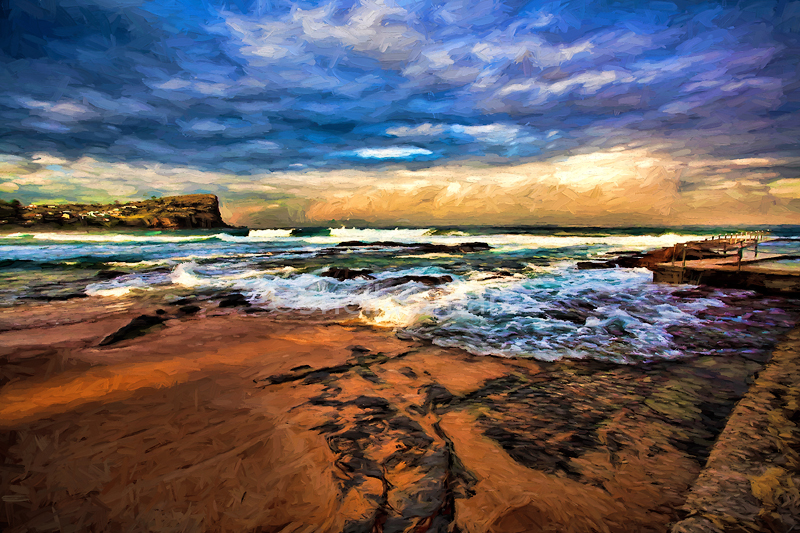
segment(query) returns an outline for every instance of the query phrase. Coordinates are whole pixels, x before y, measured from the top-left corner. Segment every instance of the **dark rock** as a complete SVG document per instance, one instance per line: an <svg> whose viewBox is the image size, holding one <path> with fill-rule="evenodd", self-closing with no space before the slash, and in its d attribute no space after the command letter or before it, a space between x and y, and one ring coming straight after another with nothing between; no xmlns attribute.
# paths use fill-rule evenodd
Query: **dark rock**
<svg viewBox="0 0 800 533"><path fill-rule="evenodd" d="M395 287L407 283L415 282L430 286L434 286L446 283L452 282L453 278L449 275L437 276L429 276L425 275L421 276L416 276L410 275L408 276L404 276L382 280L372 284L372 288L379 289L385 289Z"/></svg>
<svg viewBox="0 0 800 533"><path fill-rule="evenodd" d="M367 409L382 412L387 412L391 410L390 406L388 401L380 397L360 396L353 401L353 404L362 409L367 410Z"/></svg>
<svg viewBox="0 0 800 533"><path fill-rule="evenodd" d="M689 290L681 290L673 292L673 296L683 298L705 298L709 296L714 290L713 288L706 286L699 286Z"/></svg>
<svg viewBox="0 0 800 533"><path fill-rule="evenodd" d="M305 378L303 383L306 384L320 383L331 378L331 374L341 374L349 371L353 365L346 364L342 365L339 365L332 367L325 368L300 376Z"/></svg>
<svg viewBox="0 0 800 533"><path fill-rule="evenodd" d="M438 408L446 407L454 400L455 396L445 388L438 384L436 383L423 387L426 396L425 401L422 407L422 411L427 413L434 411Z"/></svg>
<svg viewBox="0 0 800 533"><path fill-rule="evenodd" d="M199 306L195 305L186 305L179 308L180 312L187 315L191 315L197 313L201 309Z"/></svg>
<svg viewBox="0 0 800 533"><path fill-rule="evenodd" d="M341 430L344 426L331 421L329 421L317 426L310 428L313 430L319 431L320 433L327 434L334 433Z"/></svg>
<svg viewBox="0 0 800 533"><path fill-rule="evenodd" d="M583 261L577 263L577 268L580 270L608 269L616 267L615 263L610 261L606 262Z"/></svg>
<svg viewBox="0 0 800 533"><path fill-rule="evenodd" d="M491 250L491 246L486 243L480 242L471 242L451 246L445 245L424 245L422 248L429 252L457 252L466 253Z"/></svg>
<svg viewBox="0 0 800 533"><path fill-rule="evenodd" d="M549 318L569 322L580 325L584 325L589 315L585 310L577 309L549 309L545 311L545 315Z"/></svg>
<svg viewBox="0 0 800 533"><path fill-rule="evenodd" d="M630 256L641 257L643 254L637 251L631 251L615 250L604 253L604 255L609 256Z"/></svg>
<svg viewBox="0 0 800 533"><path fill-rule="evenodd" d="M416 379L418 376L413 370L412 368L408 367L404 367L399 370L400 374L401 373L405 376L412 379Z"/></svg>
<svg viewBox="0 0 800 533"><path fill-rule="evenodd" d="M79 299L89 297L84 293L63 293L65 294L44 295L31 297L30 299L38 300L53 301L64 301L74 299Z"/></svg>
<svg viewBox="0 0 800 533"><path fill-rule="evenodd" d="M353 345L346 348L349 349L355 355L359 354L363 354L371 352L371 350L365 347L358 345Z"/></svg>
<svg viewBox="0 0 800 533"><path fill-rule="evenodd" d="M96 276L98 279L105 280L113 279L121 276L128 275L128 272L119 271L113 270L103 270L98 272Z"/></svg>
<svg viewBox="0 0 800 533"><path fill-rule="evenodd" d="M644 256L640 254L634 255L628 255L623 257L619 257L613 261L616 265L622 268L635 268L643 266L642 261Z"/></svg>
<svg viewBox="0 0 800 533"><path fill-rule="evenodd" d="M363 270L344 268L338 268L332 267L320 275L324 277L330 277L341 281L353 279L375 279L372 275L372 270L363 269Z"/></svg>
<svg viewBox="0 0 800 533"><path fill-rule="evenodd" d="M380 384L384 383L383 379L379 376L373 371L370 368L360 367L355 371L359 376L368 381L375 384Z"/></svg>
<svg viewBox="0 0 800 533"><path fill-rule="evenodd" d="M673 246L668 248L664 248L648 252L638 259L637 263L632 266L639 267L644 267L651 268L656 264L671 261L673 256L674 250Z"/></svg>
<svg viewBox="0 0 800 533"><path fill-rule="evenodd" d="M101 346L108 346L126 340L142 336L152 327L162 324L166 319L158 316L142 315L131 321L128 325L124 326L112 334L103 339L99 344Z"/></svg>
<svg viewBox="0 0 800 533"><path fill-rule="evenodd" d="M251 305L245 296L239 293L234 293L227 296L220 301L219 307L223 308L236 307L249 307Z"/></svg>
<svg viewBox="0 0 800 533"><path fill-rule="evenodd" d="M359 247L406 247L413 246L408 244L391 241L361 242L363 241L346 241L336 245L336 247L352 248Z"/></svg>

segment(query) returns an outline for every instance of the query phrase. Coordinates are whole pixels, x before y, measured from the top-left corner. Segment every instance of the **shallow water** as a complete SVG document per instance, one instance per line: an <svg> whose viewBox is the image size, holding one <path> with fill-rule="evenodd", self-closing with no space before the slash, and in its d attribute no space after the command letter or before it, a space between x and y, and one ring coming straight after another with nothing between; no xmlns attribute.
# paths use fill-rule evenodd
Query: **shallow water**
<svg viewBox="0 0 800 533"><path fill-rule="evenodd" d="M221 293L240 292L254 305L276 312L324 312L377 325L397 327L400 335L428 340L438 345L463 348L475 354L533 358L549 361L570 358L630 363L727 353L731 346L751 347L754 334L767 339L766 349L797 320L791 310L794 303L774 297L766 308L760 296L740 291L706 291L685 297L685 287L652 284L652 274L644 269L577 270L577 261L604 258L608 252L645 250L708 237L716 231L559 229L555 230L513 228L445 229L430 228L398 229L323 228L237 231L62 234L56 233L17 233L0 237L0 297L4 306L35 299L82 297L110 299L163 292L166 299L189 295L207 299ZM487 251L467 253L424 253L412 247L380 246L352 248L335 247L344 241L447 244L483 241L493 247ZM727 337L725 347L685 341L689 330L722 329ZM373 279L338 280L320 275L331 267L371 270ZM414 281L394 285L390 280L404 276L447 276L452 280L433 286ZM787 250L797 242L791 240L762 245L763 251ZM750 329L740 327L740 317L749 313Z"/></svg>

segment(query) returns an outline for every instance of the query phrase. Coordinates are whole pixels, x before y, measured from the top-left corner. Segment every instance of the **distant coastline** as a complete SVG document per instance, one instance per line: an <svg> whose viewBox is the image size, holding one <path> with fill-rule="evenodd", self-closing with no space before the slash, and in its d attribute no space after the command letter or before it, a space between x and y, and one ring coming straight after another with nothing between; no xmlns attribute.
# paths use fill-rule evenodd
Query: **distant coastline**
<svg viewBox="0 0 800 533"><path fill-rule="evenodd" d="M798 226L791 224L721 225L631 225L611 226L599 224L472 224L467 225L430 223L426 224L409 224L407 220L390 223L354 219L322 221L299 221L274 225L237 226L226 223L221 216L218 197L212 194L189 194L135 201L94 204L38 202L26 206L17 200L0 200L0 234L30 230L45 230L51 232L96 232L138 230L191 230L214 229L249 230L287 230L293 237L328 236L331 228L390 229L428 229L431 236L493 234L556 235L624 235L632 232L653 235L662 235L678 232L709 234L737 233L746 230L768 230L774 238L795 234Z"/></svg>
<svg viewBox="0 0 800 533"><path fill-rule="evenodd" d="M60 230L81 230L160 229L171 230L194 229L236 228L224 222L220 214L218 197L211 194L193 194L127 202L117 202L109 204L81 204L77 203L61 204L44 203L24 205L17 201L8 202L0 200L0 232L34 229Z"/></svg>

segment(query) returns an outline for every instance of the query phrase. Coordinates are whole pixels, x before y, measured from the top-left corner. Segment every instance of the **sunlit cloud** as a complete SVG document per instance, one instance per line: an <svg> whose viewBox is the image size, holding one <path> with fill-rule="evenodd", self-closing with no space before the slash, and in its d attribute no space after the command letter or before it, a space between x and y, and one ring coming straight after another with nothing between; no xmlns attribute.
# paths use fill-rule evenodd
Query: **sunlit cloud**
<svg viewBox="0 0 800 533"><path fill-rule="evenodd" d="M0 191L29 201L39 198L85 199L205 191L218 193L240 220L255 219L270 205L270 221L362 216L367 219L517 221L614 219L646 222L656 216L667 222L707 220L723 208L742 215L797 223L800 212L794 180L800 178L800 111L797 106L800 79L795 52L800 10L746 2L726 5L690 2L617 5L611 10L601 4L562 0L512 9L500 2L353 0L307 4L284 1L199 2L75 0L66 4L11 2L0 55Z"/></svg>
<svg viewBox="0 0 800 533"><path fill-rule="evenodd" d="M346 153L347 156L351 154L364 159L406 159L413 158L417 156L429 156L434 153L429 150L422 148L406 146L392 146L394 147L376 148L363 148L354 150Z"/></svg>

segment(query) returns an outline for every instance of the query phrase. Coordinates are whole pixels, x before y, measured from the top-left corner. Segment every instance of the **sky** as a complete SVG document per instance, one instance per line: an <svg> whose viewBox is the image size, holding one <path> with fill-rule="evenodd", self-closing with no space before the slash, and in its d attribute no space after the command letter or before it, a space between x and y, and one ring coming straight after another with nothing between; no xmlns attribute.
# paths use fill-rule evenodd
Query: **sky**
<svg viewBox="0 0 800 533"><path fill-rule="evenodd" d="M261 227L354 221L383 225L480 224L654 225L800 223L800 1L655 2L472 0L0 0L0 197L25 201L110 201L199 192L218 194L230 222Z"/></svg>

